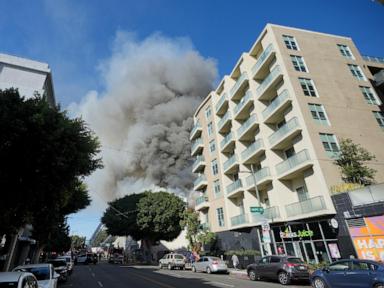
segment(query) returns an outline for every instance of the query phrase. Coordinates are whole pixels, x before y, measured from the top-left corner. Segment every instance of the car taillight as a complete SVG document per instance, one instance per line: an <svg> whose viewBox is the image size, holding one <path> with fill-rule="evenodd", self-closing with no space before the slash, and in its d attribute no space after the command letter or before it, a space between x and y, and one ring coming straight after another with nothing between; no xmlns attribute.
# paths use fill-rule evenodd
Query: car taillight
<svg viewBox="0 0 384 288"><path fill-rule="evenodd" d="M296 266L296 264L291 263L287 263L287 266L291 268Z"/></svg>
<svg viewBox="0 0 384 288"><path fill-rule="evenodd" d="M212 261L213 266L214 265L218 265L220 263L217 261Z"/></svg>

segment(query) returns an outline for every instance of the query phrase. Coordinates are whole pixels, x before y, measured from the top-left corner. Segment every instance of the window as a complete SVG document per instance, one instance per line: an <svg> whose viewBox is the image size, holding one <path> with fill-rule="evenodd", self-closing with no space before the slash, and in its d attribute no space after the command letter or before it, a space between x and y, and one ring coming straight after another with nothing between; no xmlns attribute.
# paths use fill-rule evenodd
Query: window
<svg viewBox="0 0 384 288"><path fill-rule="evenodd" d="M337 45L342 56L344 56L346 58L351 59L355 59L352 54L348 46L346 45L341 44L337 44Z"/></svg>
<svg viewBox="0 0 384 288"><path fill-rule="evenodd" d="M376 105L380 105L381 104L370 87L360 86L361 91L364 97L368 104Z"/></svg>
<svg viewBox="0 0 384 288"><path fill-rule="evenodd" d="M218 166L217 161L216 159L212 161L211 164L212 173L213 175L217 175L218 173Z"/></svg>
<svg viewBox="0 0 384 288"><path fill-rule="evenodd" d="M288 159L294 155L295 155L295 151L293 146L288 149L284 151L284 153L286 157L286 159Z"/></svg>
<svg viewBox="0 0 384 288"><path fill-rule="evenodd" d="M338 155L339 149L339 148L335 135L332 134L320 133L320 138L324 148L328 156L332 158Z"/></svg>
<svg viewBox="0 0 384 288"><path fill-rule="evenodd" d="M309 199L309 195L307 190L305 186L300 186L302 187L298 187L296 190L298 197L299 201L302 202Z"/></svg>
<svg viewBox="0 0 384 288"><path fill-rule="evenodd" d="M215 197L219 197L221 194L220 185L220 181L218 180L216 180L213 182L214 190Z"/></svg>
<svg viewBox="0 0 384 288"><path fill-rule="evenodd" d="M363 73L358 65L350 64L348 64L348 66L353 76L358 80L366 80L366 79Z"/></svg>
<svg viewBox="0 0 384 288"><path fill-rule="evenodd" d="M211 140L209 143L209 149L212 154L216 149L215 140Z"/></svg>
<svg viewBox="0 0 384 288"><path fill-rule="evenodd" d="M225 225L224 219L224 215L223 208L218 208L216 209L217 213L218 224L221 228L222 227Z"/></svg>
<svg viewBox="0 0 384 288"><path fill-rule="evenodd" d="M211 107L208 107L205 111L206 119L208 120L211 116L212 114Z"/></svg>
<svg viewBox="0 0 384 288"><path fill-rule="evenodd" d="M298 46L294 37L293 36L283 35L283 39L285 44L288 49L294 50L298 50Z"/></svg>
<svg viewBox="0 0 384 288"><path fill-rule="evenodd" d="M260 264L268 264L270 261L270 256L266 256L268 257L265 257L260 260L259 261Z"/></svg>
<svg viewBox="0 0 384 288"><path fill-rule="evenodd" d="M291 60L293 64L295 70L301 72L307 72L307 70L304 62L303 57L299 56L291 55Z"/></svg>
<svg viewBox="0 0 384 288"><path fill-rule="evenodd" d="M272 263L280 263L281 258L276 256L271 256L270 261Z"/></svg>
<svg viewBox="0 0 384 288"><path fill-rule="evenodd" d="M208 125L208 129L207 127L208 132L208 136L211 136L213 133L213 125L211 121Z"/></svg>
<svg viewBox="0 0 384 288"><path fill-rule="evenodd" d="M376 120L381 128L384 129L384 113L382 112L375 111L373 112L376 119Z"/></svg>
<svg viewBox="0 0 384 288"><path fill-rule="evenodd" d="M330 265L329 266L329 270L332 271L342 271L349 270L351 267L351 261L345 260L343 261L339 261L334 263Z"/></svg>
<svg viewBox="0 0 384 288"><path fill-rule="evenodd" d="M322 125L329 126L329 122L328 122L327 118L323 105L317 104L308 104L311 114L314 120L318 123Z"/></svg>
<svg viewBox="0 0 384 288"><path fill-rule="evenodd" d="M299 78L300 84L303 90L304 95L307 96L316 97L317 95L313 81L311 79L303 78Z"/></svg>

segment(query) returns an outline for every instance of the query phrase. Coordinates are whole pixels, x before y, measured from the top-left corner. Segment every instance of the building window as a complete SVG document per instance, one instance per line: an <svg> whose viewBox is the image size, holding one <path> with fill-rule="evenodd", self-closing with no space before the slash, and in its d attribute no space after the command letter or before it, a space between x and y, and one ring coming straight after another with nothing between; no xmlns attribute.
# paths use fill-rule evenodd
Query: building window
<svg viewBox="0 0 384 288"><path fill-rule="evenodd" d="M317 104L308 104L311 114L314 120L319 124L329 126L329 123L324 109L323 105Z"/></svg>
<svg viewBox="0 0 384 288"><path fill-rule="evenodd" d="M207 127L208 132L208 136L211 136L213 133L213 125L211 121L209 124L208 122L208 129Z"/></svg>
<svg viewBox="0 0 384 288"><path fill-rule="evenodd" d="M348 66L353 76L358 80L366 80L366 79L363 73L358 65L350 64L348 64Z"/></svg>
<svg viewBox="0 0 384 288"><path fill-rule="evenodd" d="M224 227L225 224L224 219L224 215L223 208L218 208L216 209L217 215L218 224L220 227Z"/></svg>
<svg viewBox="0 0 384 288"><path fill-rule="evenodd" d="M214 189L215 198L219 197L221 194L220 186L220 182L219 180L215 180L213 183Z"/></svg>
<svg viewBox="0 0 384 288"><path fill-rule="evenodd" d="M291 60L293 64L295 70L301 72L307 72L307 69L304 62L303 57L299 56L291 55Z"/></svg>
<svg viewBox="0 0 384 288"><path fill-rule="evenodd" d="M375 111L373 112L376 119L376 120L381 128L384 129L384 113L382 112Z"/></svg>
<svg viewBox="0 0 384 288"><path fill-rule="evenodd" d="M317 95L313 81L311 79L303 78L299 78L300 84L303 90L304 95L306 96L317 97Z"/></svg>
<svg viewBox="0 0 384 288"><path fill-rule="evenodd" d="M320 138L324 148L328 156L332 158L337 157L337 156L339 153L339 148L336 137L332 134L320 133Z"/></svg>
<svg viewBox="0 0 384 288"><path fill-rule="evenodd" d="M210 119L210 118L212 114L211 107L208 107L205 111L206 118L207 120Z"/></svg>
<svg viewBox="0 0 384 288"><path fill-rule="evenodd" d="M211 140L209 143L209 149L212 154L216 149L215 140Z"/></svg>
<svg viewBox="0 0 384 288"><path fill-rule="evenodd" d="M217 175L218 173L218 166L217 161L216 159L212 161L211 164L212 173L213 175Z"/></svg>
<svg viewBox="0 0 384 288"><path fill-rule="evenodd" d="M339 44L337 44L337 45L342 56L344 56L346 58L351 59L355 59L352 53L347 45Z"/></svg>
<svg viewBox="0 0 384 288"><path fill-rule="evenodd" d="M294 50L298 50L298 46L294 37L293 36L283 35L283 39L285 44L288 49Z"/></svg>
<svg viewBox="0 0 384 288"><path fill-rule="evenodd" d="M309 194L306 188L306 186L301 186L300 188L299 186L296 190L298 197L299 201L302 202L309 199Z"/></svg>
<svg viewBox="0 0 384 288"><path fill-rule="evenodd" d="M360 86L361 91L364 97L368 104L376 105L380 105L381 104L376 96L375 97L373 90L372 92L372 88L368 87Z"/></svg>

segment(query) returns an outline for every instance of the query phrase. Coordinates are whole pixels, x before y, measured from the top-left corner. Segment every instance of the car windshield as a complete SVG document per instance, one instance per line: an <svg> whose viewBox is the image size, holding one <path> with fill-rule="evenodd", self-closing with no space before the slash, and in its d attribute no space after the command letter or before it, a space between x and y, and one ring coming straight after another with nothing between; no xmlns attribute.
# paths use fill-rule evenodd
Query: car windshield
<svg viewBox="0 0 384 288"><path fill-rule="evenodd" d="M299 264L304 264L304 262L299 258L288 258L287 261L288 263Z"/></svg>
<svg viewBox="0 0 384 288"><path fill-rule="evenodd" d="M47 267L30 267L26 268L21 268L16 270L18 271L29 272L33 274L37 279L39 281L44 280L48 280L50 279L50 275L49 268Z"/></svg>
<svg viewBox="0 0 384 288"><path fill-rule="evenodd" d="M174 255L174 258L177 259L183 259L185 258L181 255Z"/></svg>
<svg viewBox="0 0 384 288"><path fill-rule="evenodd" d="M65 261L61 261L61 260L59 261L52 261L48 262L50 263L55 267L66 266L66 265Z"/></svg>
<svg viewBox="0 0 384 288"><path fill-rule="evenodd" d="M18 283L16 282L0 282L0 288L18 287L16 286L18 286Z"/></svg>

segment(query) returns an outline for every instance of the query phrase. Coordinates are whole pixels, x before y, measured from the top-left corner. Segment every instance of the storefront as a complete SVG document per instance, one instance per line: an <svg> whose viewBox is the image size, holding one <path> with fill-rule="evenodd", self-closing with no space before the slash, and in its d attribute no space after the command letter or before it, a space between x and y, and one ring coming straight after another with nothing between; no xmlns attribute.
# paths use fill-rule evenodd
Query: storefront
<svg viewBox="0 0 384 288"><path fill-rule="evenodd" d="M337 237L338 231L338 222L333 219L311 220L303 220L285 223L269 225L263 225L258 228L258 234L262 255L263 256L271 254L280 255L291 255L301 258L308 263L332 262L341 259Z"/></svg>

